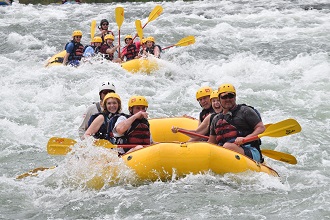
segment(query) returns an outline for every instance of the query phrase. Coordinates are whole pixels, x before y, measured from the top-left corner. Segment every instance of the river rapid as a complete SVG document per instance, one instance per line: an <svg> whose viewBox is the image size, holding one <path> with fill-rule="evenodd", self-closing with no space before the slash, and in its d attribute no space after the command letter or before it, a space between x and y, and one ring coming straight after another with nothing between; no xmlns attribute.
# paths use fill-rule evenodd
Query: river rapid
<svg viewBox="0 0 330 220"><path fill-rule="evenodd" d="M42 5L24 5L16 2L10 7L0 7L0 34L2 41L0 53L0 74L1 80L0 107L0 219L238 219L330 219L330 134L330 80L330 8L327 0L273 0L229 0L225 1L207 0L209 1L145 3L121 3L125 10L125 19L121 29L122 39L127 34L135 34L135 20L140 18L145 25L150 12L157 4L161 4L164 10L162 14L144 28L145 35L153 35L158 43L164 47L174 44L190 34L196 36L196 44L184 47L174 47L162 53L162 68L150 75L128 73L118 65L111 63L84 64L78 68L63 66L44 68L46 60L63 49L73 30L80 29L84 33L82 44L89 44L90 21L107 18L114 33L118 35L118 28L114 18L114 11L118 4ZM290 118L296 119L302 127L301 133L279 138L264 137L262 148L293 154L298 160L297 166L266 158L266 162L280 174L280 179L263 173L251 173L217 175L210 173L203 173L163 182L138 182L131 171L126 169L118 158L112 157L114 164L122 170L115 183L106 185L100 190L88 189L84 178L75 178L76 173L87 175L97 171L91 158L86 156L83 162L74 160L75 155L55 156L47 154L46 147L49 138L55 136L72 138L78 140L78 127L87 106L98 99L98 88L101 81L113 81L124 104L123 109L127 114L127 101L131 95L137 94L146 96L149 102L149 118L180 116L184 114L197 117L201 109L195 98L195 93L200 86L210 86L216 90L221 83L233 83L237 88L237 103L245 103L256 107L261 113L264 123L274 123ZM16 176L38 167L51 167L55 165L59 167L39 172L38 176L15 180ZM88 141L83 142L94 156L110 157L103 148L94 149Z"/></svg>

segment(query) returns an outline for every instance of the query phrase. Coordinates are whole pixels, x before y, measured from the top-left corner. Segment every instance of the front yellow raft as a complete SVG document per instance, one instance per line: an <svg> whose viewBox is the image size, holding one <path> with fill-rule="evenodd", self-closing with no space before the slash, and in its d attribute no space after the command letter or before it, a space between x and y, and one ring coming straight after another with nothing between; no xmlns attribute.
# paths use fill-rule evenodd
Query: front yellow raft
<svg viewBox="0 0 330 220"><path fill-rule="evenodd" d="M142 180L148 180L153 181L160 180L164 181L169 180L174 176L178 178L188 174L196 174L211 171L217 174L234 173L244 172L249 170L259 172L264 172L274 176L278 177L278 173L274 170L251 159L243 155L216 145L205 142L190 142L186 143L159 143L125 155L122 158L127 165L136 172L137 176Z"/></svg>
<svg viewBox="0 0 330 220"><path fill-rule="evenodd" d="M64 56L66 55L66 50L64 50L52 56L47 62L45 66L48 67L53 66L57 66L62 65Z"/></svg>
<svg viewBox="0 0 330 220"><path fill-rule="evenodd" d="M157 58L153 58L147 59L142 58L138 59L135 59L125 62L121 64L122 68L123 68L129 72L133 73L142 72L149 74L159 69L159 64L158 66Z"/></svg>

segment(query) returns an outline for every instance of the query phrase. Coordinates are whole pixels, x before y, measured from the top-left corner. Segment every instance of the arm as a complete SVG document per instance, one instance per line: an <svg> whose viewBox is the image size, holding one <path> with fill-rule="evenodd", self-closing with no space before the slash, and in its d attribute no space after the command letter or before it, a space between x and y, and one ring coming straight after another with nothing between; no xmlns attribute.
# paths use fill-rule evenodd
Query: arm
<svg viewBox="0 0 330 220"><path fill-rule="evenodd" d="M154 51L154 56L157 58L161 57L160 56L160 51L158 46L155 46Z"/></svg>
<svg viewBox="0 0 330 220"><path fill-rule="evenodd" d="M208 141L206 142L210 143L217 144L216 141L216 136L214 135L210 135Z"/></svg>
<svg viewBox="0 0 330 220"><path fill-rule="evenodd" d="M195 132L199 134L207 135L205 134L207 134L209 130L209 126L210 122L211 114L209 114L198 127ZM195 141L202 140L202 138L194 136L194 137L189 140L190 141Z"/></svg>
<svg viewBox="0 0 330 220"><path fill-rule="evenodd" d="M63 65L67 65L69 55L71 54L67 52L66 51L66 55L64 57L63 61Z"/></svg>
<svg viewBox="0 0 330 220"><path fill-rule="evenodd" d="M140 112L137 113L133 115L129 118L119 123L115 128L116 132L120 135L124 134L131 126L133 122L137 119L148 118L148 113L140 111Z"/></svg>
<svg viewBox="0 0 330 220"><path fill-rule="evenodd" d="M84 138L87 137L91 136L98 132L100 128L104 121L104 117L102 114L98 116L92 123L88 128L85 133Z"/></svg>

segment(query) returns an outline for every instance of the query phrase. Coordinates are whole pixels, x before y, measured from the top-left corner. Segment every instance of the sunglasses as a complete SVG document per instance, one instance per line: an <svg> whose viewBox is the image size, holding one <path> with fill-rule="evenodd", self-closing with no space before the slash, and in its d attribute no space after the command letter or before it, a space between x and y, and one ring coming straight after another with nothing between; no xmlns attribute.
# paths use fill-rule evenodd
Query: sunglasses
<svg viewBox="0 0 330 220"><path fill-rule="evenodd" d="M223 100L227 99L231 99L235 97L235 94L231 93L226 94L228 95L220 96L220 99L224 99Z"/></svg>
<svg viewBox="0 0 330 220"><path fill-rule="evenodd" d="M109 93L114 93L114 91L112 90L103 90L102 93L103 94L105 95Z"/></svg>
<svg viewBox="0 0 330 220"><path fill-rule="evenodd" d="M82 36L75 36L75 38L82 38Z"/></svg>
<svg viewBox="0 0 330 220"><path fill-rule="evenodd" d="M103 23L102 26L108 26L110 24L106 23Z"/></svg>

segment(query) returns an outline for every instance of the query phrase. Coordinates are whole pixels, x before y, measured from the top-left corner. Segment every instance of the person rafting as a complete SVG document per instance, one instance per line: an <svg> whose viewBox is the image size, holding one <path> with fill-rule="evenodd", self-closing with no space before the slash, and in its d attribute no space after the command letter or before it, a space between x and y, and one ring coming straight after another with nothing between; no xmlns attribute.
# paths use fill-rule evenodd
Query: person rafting
<svg viewBox="0 0 330 220"><path fill-rule="evenodd" d="M113 118L109 125L111 130L113 126L112 132L117 144L129 144L138 145L132 149L126 148L122 148L122 151L118 153L122 154L143 148L143 145L149 145L153 143L151 136L149 123L147 119L149 114L146 111L148 107L147 99L143 96L131 96L128 103L128 109L131 115L123 115L117 118L118 119ZM111 125L112 122L115 125Z"/></svg>
<svg viewBox="0 0 330 220"><path fill-rule="evenodd" d="M209 114L214 113L214 108L213 110L212 105L210 100L210 96L212 92L213 91L211 87L205 86L207 87L202 87L197 90L196 95L196 99L202 108L202 110L199 115L199 126L203 121Z"/></svg>
<svg viewBox="0 0 330 220"><path fill-rule="evenodd" d="M111 82L109 81L105 81L103 82L102 82L98 90L99 91L99 95L100 101L94 103L88 107L83 115L81 125L80 125L78 130L79 136L81 140L84 139L84 135L87 129L91 123L92 120L96 118L96 114L104 112L103 111L103 101L105 96L109 93L115 93L116 91L115 85Z"/></svg>
<svg viewBox="0 0 330 220"><path fill-rule="evenodd" d="M74 30L72 34L73 39L65 45L66 54L65 55L63 61L63 65L67 65L78 66L83 55L84 47L81 43L82 33L80 30Z"/></svg>
<svg viewBox="0 0 330 220"><path fill-rule="evenodd" d="M109 34L113 35L114 37L114 33L110 30L109 29L109 21L107 19L103 19L100 21L100 25L98 27L99 30L97 34L96 32L96 36L98 36L102 38L102 44L106 42L105 41L104 37Z"/></svg>
<svg viewBox="0 0 330 220"><path fill-rule="evenodd" d="M109 137L108 124L111 118L115 115L120 113L122 109L120 96L116 93L108 93L104 98L103 102L104 110L95 118L86 131L83 137L84 138L91 136L95 136L93 137L99 139L104 139L109 140Z"/></svg>
<svg viewBox="0 0 330 220"><path fill-rule="evenodd" d="M147 37L145 41L146 41L146 47L143 49L142 54L146 56L150 54L151 54L155 57L158 58L160 58L160 54L162 50L160 46L155 44L155 41L154 37L150 36L148 37Z"/></svg>
<svg viewBox="0 0 330 220"><path fill-rule="evenodd" d="M126 57L126 61L128 61L137 58L139 53L140 47L140 42L133 42L133 37L130 35L126 35L124 40L125 40L126 45L123 49L121 54L121 58L123 61Z"/></svg>
<svg viewBox="0 0 330 220"><path fill-rule="evenodd" d="M104 58L111 61L116 62L121 62L121 59L119 58L115 58L115 52L116 54L118 47L119 49L119 45L116 45L116 47L113 43L114 39L114 36L112 34L108 34L103 38L105 39L105 43L101 46L100 51L100 53L102 53Z"/></svg>
<svg viewBox="0 0 330 220"><path fill-rule="evenodd" d="M84 49L83 57L90 57L94 56L99 53L101 47L102 41L101 37L95 36L97 37L94 37L90 45L87 45Z"/></svg>
<svg viewBox="0 0 330 220"><path fill-rule="evenodd" d="M259 135L265 131L265 127L259 114L251 107L244 105L236 105L236 88L231 84L222 84L218 89L220 103L223 109L222 112L215 116L211 123L210 134L208 142L213 143L247 156L258 162L263 162L260 146L261 143L259 139L249 143L243 143L244 138Z"/></svg>
<svg viewBox="0 0 330 220"><path fill-rule="evenodd" d="M220 101L218 95L219 94L217 90L213 90L211 94L210 93L210 98L212 105L213 110L214 108L214 113L208 114L203 121L198 127L196 130L188 130L180 128L182 130L184 130L207 136L209 136L210 132L210 125L213 119L216 115L222 111L222 106L220 105ZM197 135L192 135L186 134L190 137L191 137L189 141L196 141L203 140L202 138L198 137L195 136ZM177 133L179 128L177 127L172 127L172 129L171 129L173 133Z"/></svg>

